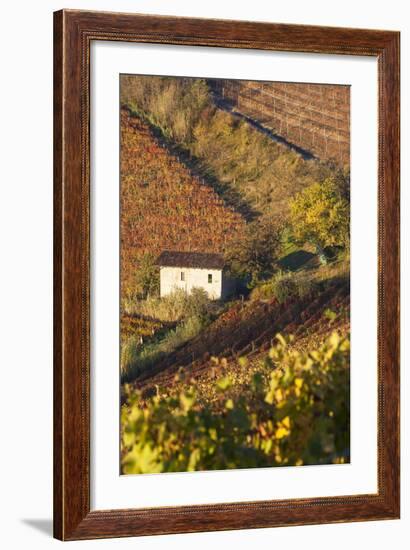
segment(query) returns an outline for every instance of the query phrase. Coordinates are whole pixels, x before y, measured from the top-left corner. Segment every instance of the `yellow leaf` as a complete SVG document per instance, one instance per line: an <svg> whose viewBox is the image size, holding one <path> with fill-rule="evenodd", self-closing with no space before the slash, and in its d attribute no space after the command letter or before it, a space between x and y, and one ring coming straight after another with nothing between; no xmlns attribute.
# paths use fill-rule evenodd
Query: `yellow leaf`
<svg viewBox="0 0 410 550"><path fill-rule="evenodd" d="M210 438L214 441L217 441L218 436L215 428L209 428L209 434Z"/></svg>
<svg viewBox="0 0 410 550"><path fill-rule="evenodd" d="M340 338L337 332L333 332L330 337L329 340L330 345L335 348L337 347L340 341Z"/></svg>
<svg viewBox="0 0 410 550"><path fill-rule="evenodd" d="M289 416L287 416L282 420L281 424L286 428L290 428L290 420Z"/></svg>
<svg viewBox="0 0 410 550"><path fill-rule="evenodd" d="M241 367L246 367L248 363L248 359L245 357L240 357L238 360L239 363Z"/></svg>
<svg viewBox="0 0 410 550"><path fill-rule="evenodd" d="M218 380L216 384L217 384L217 388L221 391L225 391L227 389L232 386L232 381L231 377L227 376Z"/></svg>
<svg viewBox="0 0 410 550"><path fill-rule="evenodd" d="M273 404L274 400L274 392L271 391L267 393L265 397L265 402L269 404Z"/></svg>
<svg viewBox="0 0 410 550"><path fill-rule="evenodd" d="M303 385L303 379L301 378L297 378L296 377L295 382L296 387L300 389Z"/></svg>
<svg viewBox="0 0 410 550"><path fill-rule="evenodd" d="M182 409L186 412L187 412L191 409L195 402L195 396L196 395L187 393L181 392L180 397L180 402Z"/></svg>
<svg viewBox="0 0 410 550"><path fill-rule="evenodd" d="M279 427L276 431L275 433L275 437L278 439L282 439L284 437L288 435L289 431L289 430L283 427Z"/></svg>
<svg viewBox="0 0 410 550"><path fill-rule="evenodd" d="M275 397L277 401L278 402L282 401L283 397L283 394L281 389L277 389L275 393Z"/></svg>

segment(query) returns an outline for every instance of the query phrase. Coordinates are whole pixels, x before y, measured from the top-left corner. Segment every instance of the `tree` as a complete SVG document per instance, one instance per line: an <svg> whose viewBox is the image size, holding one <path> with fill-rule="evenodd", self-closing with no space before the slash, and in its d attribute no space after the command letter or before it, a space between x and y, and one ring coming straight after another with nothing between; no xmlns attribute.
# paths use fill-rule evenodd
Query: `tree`
<svg viewBox="0 0 410 550"><path fill-rule="evenodd" d="M347 247L349 243L350 212L348 199L342 194L339 183L330 178L321 183L315 183L297 194L290 203L290 221L295 240L301 244L308 242L315 245L318 253L323 255L323 249L328 246L340 246Z"/></svg>
<svg viewBox="0 0 410 550"><path fill-rule="evenodd" d="M243 233L236 239L232 241L225 253L226 262L230 273L236 277L249 279L248 285L251 289L256 285L259 280L264 278L272 273L274 266L281 244L281 227L270 220L257 220L246 225Z"/></svg>
<svg viewBox="0 0 410 550"><path fill-rule="evenodd" d="M139 266L136 272L136 285L139 293L144 297L156 295L159 293L160 284L159 277L159 269L155 262L155 258L152 254L146 253L142 258Z"/></svg>

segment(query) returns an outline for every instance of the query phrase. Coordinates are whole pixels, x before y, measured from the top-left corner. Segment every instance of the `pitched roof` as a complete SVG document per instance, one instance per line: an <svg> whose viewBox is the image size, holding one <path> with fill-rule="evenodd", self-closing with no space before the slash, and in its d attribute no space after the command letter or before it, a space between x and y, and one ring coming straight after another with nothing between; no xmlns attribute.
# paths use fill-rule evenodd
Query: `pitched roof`
<svg viewBox="0 0 410 550"><path fill-rule="evenodd" d="M165 267L181 267L192 268L215 269L223 269L224 265L224 260L222 254L210 253L187 252L173 251L163 251L158 258L156 262L157 265Z"/></svg>

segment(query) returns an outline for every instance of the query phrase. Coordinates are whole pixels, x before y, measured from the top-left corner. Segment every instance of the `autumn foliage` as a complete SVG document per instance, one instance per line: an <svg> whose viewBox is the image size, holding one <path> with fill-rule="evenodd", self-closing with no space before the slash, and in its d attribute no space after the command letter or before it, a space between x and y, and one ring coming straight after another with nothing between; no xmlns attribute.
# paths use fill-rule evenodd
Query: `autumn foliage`
<svg viewBox="0 0 410 550"><path fill-rule="evenodd" d="M337 183L330 178L322 182L313 184L297 194L290 203L290 223L293 230L294 238L302 244L306 242L316 245L319 249L329 246L348 246L350 234L350 205L338 188Z"/></svg>
<svg viewBox="0 0 410 550"><path fill-rule="evenodd" d="M148 125L136 117L131 117L128 111L123 109L121 113L121 270L122 298L141 292L137 271L143 257L149 254L154 257L166 249L185 251L210 252L223 252L228 243L245 226L241 216L225 204L213 189L201 183L200 179L193 176L188 169L165 149L154 136Z"/></svg>
<svg viewBox="0 0 410 550"><path fill-rule="evenodd" d="M179 154L183 153L192 168L209 182L227 202L247 217L258 216L267 216L275 220L287 213L289 200L297 192L316 182L320 182L334 174L336 169L325 162L306 158L282 144L275 141L244 120L216 106L210 87L216 82L190 78L123 75L121 79L121 103L156 129L168 145L177 149ZM270 100L267 96L265 106L269 110ZM246 85L241 81L241 87Z"/></svg>
<svg viewBox="0 0 410 550"><path fill-rule="evenodd" d="M319 347L308 352L297 352L289 348L290 341L280 336L276 344L254 372L242 395L230 395L233 382L229 377L219 378L214 384L221 409L217 413L210 405L198 403L196 386L186 386L181 392L150 398L142 408L139 404L139 395L134 392L122 409L122 473L134 474L139 473L171 472L292 465L341 463L350 461L349 442L349 340L335 333Z"/></svg>
<svg viewBox="0 0 410 550"><path fill-rule="evenodd" d="M349 271L349 199L348 148L344 140L348 121L348 104L325 106L318 96L318 88L285 86L286 102L282 85L223 81L217 84L201 79L123 75L121 79L121 407L121 467L124 474L188 471L289 465L342 463L350 460L349 421L350 300ZM236 292L226 301L210 301L204 288L187 295L182 289L162 298L159 294L159 268L155 259L165 250L222 253L225 258L225 273L236 280ZM300 145L340 164L323 162L275 139L266 129L281 130L284 139ZM325 85L320 96L338 102L338 94ZM317 102L327 118L318 120ZM312 98L303 117L303 99ZM236 86L237 98L229 96L230 85ZM274 93L275 109L269 102ZM344 116L345 126L338 126Z"/></svg>

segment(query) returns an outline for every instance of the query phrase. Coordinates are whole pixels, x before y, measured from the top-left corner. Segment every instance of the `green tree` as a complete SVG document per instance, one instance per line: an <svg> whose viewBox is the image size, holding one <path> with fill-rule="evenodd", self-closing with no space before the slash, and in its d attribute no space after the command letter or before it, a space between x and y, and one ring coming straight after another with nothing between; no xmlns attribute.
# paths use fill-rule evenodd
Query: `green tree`
<svg viewBox="0 0 410 550"><path fill-rule="evenodd" d="M140 294L145 298L149 296L154 296L158 294L160 286L159 273L159 269L155 262L155 258L151 253L146 253L142 258L136 273L136 286Z"/></svg>
<svg viewBox="0 0 410 550"><path fill-rule="evenodd" d="M323 249L328 246L340 246L347 247L349 243L350 209L348 200L343 196L339 184L329 177L323 183L315 183L298 193L290 203L290 221L295 239L301 244L308 242L315 245L319 254L323 254Z"/></svg>
<svg viewBox="0 0 410 550"><path fill-rule="evenodd" d="M240 237L231 243L225 254L227 265L232 276L249 279L248 287L252 288L256 285L258 281L272 274L277 256L281 246L281 229L280 225L269 220L257 220L246 225L245 230Z"/></svg>

